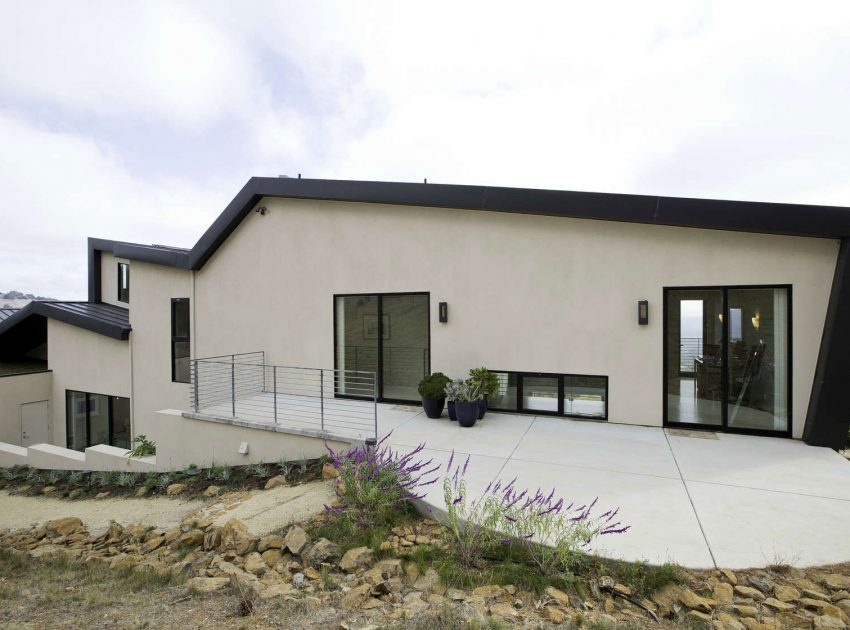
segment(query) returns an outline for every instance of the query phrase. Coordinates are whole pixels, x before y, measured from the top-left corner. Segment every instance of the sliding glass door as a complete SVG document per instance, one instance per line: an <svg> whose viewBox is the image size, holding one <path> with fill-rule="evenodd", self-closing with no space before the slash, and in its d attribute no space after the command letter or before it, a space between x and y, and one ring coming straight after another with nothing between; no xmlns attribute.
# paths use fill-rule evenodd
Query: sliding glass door
<svg viewBox="0 0 850 630"><path fill-rule="evenodd" d="M66 427L68 448L81 451L90 446L105 444L130 449L130 399L125 397L110 396L70 390L66 390Z"/></svg>
<svg viewBox="0 0 850 630"><path fill-rule="evenodd" d="M418 384L430 371L429 293L405 293L401 294L375 294L335 296L335 366L337 370L375 372L378 376L378 397L382 400L406 402L419 402ZM354 373L343 372L337 376L336 394L342 396L371 396L373 391L365 391L362 377Z"/></svg>
<svg viewBox="0 0 850 630"><path fill-rule="evenodd" d="M703 427L738 432L790 435L790 286L757 287L686 288L665 290L665 378L664 382L665 398L664 420L667 425Z"/></svg>

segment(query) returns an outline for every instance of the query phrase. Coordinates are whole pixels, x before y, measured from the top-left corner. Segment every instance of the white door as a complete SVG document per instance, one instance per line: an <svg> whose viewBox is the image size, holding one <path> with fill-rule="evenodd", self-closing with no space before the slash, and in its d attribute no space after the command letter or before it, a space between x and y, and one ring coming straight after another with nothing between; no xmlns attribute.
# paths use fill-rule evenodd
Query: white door
<svg viewBox="0 0 850 630"><path fill-rule="evenodd" d="M42 401L21 404L21 446L28 446L41 443L49 443L49 404L47 400Z"/></svg>

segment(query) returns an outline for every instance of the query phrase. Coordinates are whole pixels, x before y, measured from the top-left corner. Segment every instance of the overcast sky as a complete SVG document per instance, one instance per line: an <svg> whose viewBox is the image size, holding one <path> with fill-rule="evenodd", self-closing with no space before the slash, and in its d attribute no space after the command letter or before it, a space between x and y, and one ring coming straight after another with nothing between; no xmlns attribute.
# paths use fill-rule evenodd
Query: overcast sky
<svg viewBox="0 0 850 630"><path fill-rule="evenodd" d="M510 2L286 2L0 1L0 291L15 289L63 299L85 299L85 237L90 236L190 247L251 175L301 174L305 177L458 183L828 204L850 206L850 2L792 2Z"/></svg>

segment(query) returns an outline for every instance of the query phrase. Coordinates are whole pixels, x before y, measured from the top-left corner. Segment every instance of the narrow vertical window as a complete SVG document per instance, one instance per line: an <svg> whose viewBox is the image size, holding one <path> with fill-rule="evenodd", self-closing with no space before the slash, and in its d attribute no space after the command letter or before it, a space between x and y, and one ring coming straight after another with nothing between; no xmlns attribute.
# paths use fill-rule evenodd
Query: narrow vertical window
<svg viewBox="0 0 850 630"><path fill-rule="evenodd" d="M117 292L117 300L122 302L129 303L129 263L118 263Z"/></svg>
<svg viewBox="0 0 850 630"><path fill-rule="evenodd" d="M172 363L172 382L190 383L190 302L188 298L174 298L171 302Z"/></svg>

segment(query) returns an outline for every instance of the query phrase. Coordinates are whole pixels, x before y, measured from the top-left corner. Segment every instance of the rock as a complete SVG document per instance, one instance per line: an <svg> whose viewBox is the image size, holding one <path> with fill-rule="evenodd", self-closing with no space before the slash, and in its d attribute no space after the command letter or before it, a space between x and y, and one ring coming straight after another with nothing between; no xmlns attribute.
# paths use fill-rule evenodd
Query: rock
<svg viewBox="0 0 850 630"><path fill-rule="evenodd" d="M765 595L759 590L755 588L746 586L739 585L734 587L734 592L743 597L752 599L756 601L762 601L765 599Z"/></svg>
<svg viewBox="0 0 850 630"><path fill-rule="evenodd" d="M97 500L104 499L110 496L110 492L106 491L95 494L95 499Z"/></svg>
<svg viewBox="0 0 850 630"><path fill-rule="evenodd" d="M544 608L543 617L554 624L560 624L564 622L567 616L564 612L557 608L551 606Z"/></svg>
<svg viewBox="0 0 850 630"><path fill-rule="evenodd" d="M811 618L792 612L788 612L784 613L779 613L776 615L776 619L783 628L787 628L801 630L808 630L811 628L812 622Z"/></svg>
<svg viewBox="0 0 850 630"><path fill-rule="evenodd" d="M73 500L82 497L85 493L83 489L77 488L69 492L68 498ZM139 496L138 491L137 492L137 496ZM144 489L143 487L139 489Z"/></svg>
<svg viewBox="0 0 850 630"><path fill-rule="evenodd" d="M258 551L261 553L271 549L282 549L285 545L284 537L277 535L270 535L260 538L258 545Z"/></svg>
<svg viewBox="0 0 850 630"><path fill-rule="evenodd" d="M834 603L846 599L850 600L850 592L845 590L832 593L831 600Z"/></svg>
<svg viewBox="0 0 850 630"><path fill-rule="evenodd" d="M361 605L360 610L369 610L385 606L385 602L373 597L370 597Z"/></svg>
<svg viewBox="0 0 850 630"><path fill-rule="evenodd" d="M47 495L56 492L57 488L54 486L46 486L41 489L41 494Z"/></svg>
<svg viewBox="0 0 850 630"><path fill-rule="evenodd" d="M256 552L252 552L245 557L243 568L247 572L256 575L261 575L267 571L268 567L262 558L260 554Z"/></svg>
<svg viewBox="0 0 850 630"><path fill-rule="evenodd" d="M519 613L510 604L498 602L491 605L489 611L492 616L504 619L513 619L519 616Z"/></svg>
<svg viewBox="0 0 850 630"><path fill-rule="evenodd" d="M732 603L734 596L733 588L732 585L724 582L718 582L713 588L714 599L721 604L728 604Z"/></svg>
<svg viewBox="0 0 850 630"><path fill-rule="evenodd" d="M758 608L754 606L738 604L731 606L732 610L741 617L750 618L754 618L758 616Z"/></svg>
<svg viewBox="0 0 850 630"><path fill-rule="evenodd" d="M846 615L850 616L850 598L839 600L835 602L835 606L843 611Z"/></svg>
<svg viewBox="0 0 850 630"><path fill-rule="evenodd" d="M416 580L413 586L416 590L428 593L436 589L440 584L440 580L439 576L435 570L431 568L428 568L425 573Z"/></svg>
<svg viewBox="0 0 850 630"><path fill-rule="evenodd" d="M747 617L740 620L747 630L776 630L776 626L772 624L762 623L758 622L756 619Z"/></svg>
<svg viewBox="0 0 850 630"><path fill-rule="evenodd" d="M720 612L716 614L715 621L712 623L720 622L723 627L717 630L745 630L745 627L737 618L730 614L725 612Z"/></svg>
<svg viewBox="0 0 850 630"><path fill-rule="evenodd" d="M814 618L814 626L815 630L846 630L847 627L841 619L827 615L822 615Z"/></svg>
<svg viewBox="0 0 850 630"><path fill-rule="evenodd" d="M827 615L841 618L845 616L842 610L836 606L828 602L819 599L801 598L798 603L802 607L817 611L820 615Z"/></svg>
<svg viewBox="0 0 850 630"><path fill-rule="evenodd" d="M345 553L339 563L339 568L348 573L354 573L359 570L366 568L372 564L374 557L372 550L365 546L351 549Z"/></svg>
<svg viewBox="0 0 850 630"><path fill-rule="evenodd" d="M44 530L50 535L54 537L59 536L68 536L72 534L85 532L85 527L81 520L76 517L67 517L51 520L44 524Z"/></svg>
<svg viewBox="0 0 850 630"><path fill-rule="evenodd" d="M279 582L268 586L267 588L260 593L259 598L265 600L274 598L293 593L294 589L291 584Z"/></svg>
<svg viewBox="0 0 850 630"><path fill-rule="evenodd" d="M486 585L474 589L471 593L472 597L477 597L485 599L494 599L506 594L505 590L500 586L496 585Z"/></svg>
<svg viewBox="0 0 850 630"><path fill-rule="evenodd" d="M220 487L214 485L210 485L203 491L203 496L207 498L216 497L220 494L221 490Z"/></svg>
<svg viewBox="0 0 850 630"><path fill-rule="evenodd" d="M206 593L221 590L227 587L230 583L230 579L225 577L196 577L189 579L186 583L186 587L191 590L203 593Z"/></svg>
<svg viewBox="0 0 850 630"><path fill-rule="evenodd" d="M828 595L818 590L814 589L803 589L802 596L806 598L816 599L826 601L831 601L831 597Z"/></svg>
<svg viewBox="0 0 850 630"><path fill-rule="evenodd" d="M782 585L775 585L774 590L774 594L777 599L783 602L790 602L799 599L801 595L799 591L792 586Z"/></svg>
<svg viewBox="0 0 850 630"><path fill-rule="evenodd" d="M148 554L159 548L165 541L165 537L166 536L162 535L151 538L142 545L141 550L143 554Z"/></svg>
<svg viewBox="0 0 850 630"><path fill-rule="evenodd" d="M233 551L238 555L244 555L250 552L254 545L255 541L242 521L235 519L231 519L226 522L221 531L221 546L223 550L229 550Z"/></svg>
<svg viewBox="0 0 850 630"><path fill-rule="evenodd" d="M306 578L312 580L321 580L321 573L314 568L310 567L306 567L303 572Z"/></svg>
<svg viewBox="0 0 850 630"><path fill-rule="evenodd" d="M758 575L750 575L747 579L748 583L753 587L757 589L767 596L769 594L773 592L773 584L765 577Z"/></svg>
<svg viewBox="0 0 850 630"><path fill-rule="evenodd" d="M447 590L447 597L453 601L462 601L466 599L466 593L459 589L452 588Z"/></svg>
<svg viewBox="0 0 850 630"><path fill-rule="evenodd" d="M285 544L291 553L296 554L300 554L305 547L310 541L310 536L300 527L296 525L290 528L287 532L284 539Z"/></svg>
<svg viewBox="0 0 850 630"><path fill-rule="evenodd" d="M695 610L707 614L711 612L716 605L716 601L705 598L699 596L689 589L682 589L679 595L679 601L686 607L691 610Z"/></svg>
<svg viewBox="0 0 850 630"><path fill-rule="evenodd" d="M321 538L308 548L302 554L302 558L307 564L316 566L339 555L339 546L325 538Z"/></svg>
<svg viewBox="0 0 850 630"><path fill-rule="evenodd" d="M850 590L850 575L830 574L824 577L822 581L828 588L834 591L845 590Z"/></svg>
<svg viewBox="0 0 850 630"><path fill-rule="evenodd" d="M334 479L339 477L339 472L334 466L329 463L324 463L322 470L322 479L325 480Z"/></svg>
<svg viewBox="0 0 850 630"><path fill-rule="evenodd" d="M767 606L779 612L789 612L795 610L796 607L792 604L787 603L771 597L766 599L763 603L763 605Z"/></svg>
<svg viewBox="0 0 850 630"><path fill-rule="evenodd" d="M292 575L291 581L292 585L299 588L303 586L306 581L306 576L302 573L299 572Z"/></svg>
<svg viewBox="0 0 850 630"><path fill-rule="evenodd" d="M367 584L363 584L350 590L341 600L340 605L343 609L351 610L360 608L361 606L370 596L371 586Z"/></svg>
<svg viewBox="0 0 850 630"><path fill-rule="evenodd" d="M549 587L545 589L544 593L553 600L562 606L569 607L570 605L570 600L568 595L562 591L554 587Z"/></svg>
<svg viewBox="0 0 850 630"><path fill-rule="evenodd" d="M412 592L404 597L402 608L405 618L409 618L427 609L428 608L428 604L422 600L418 592Z"/></svg>
<svg viewBox="0 0 850 630"><path fill-rule="evenodd" d="M261 554L263 561L269 567L274 567L281 560L282 556L280 549L269 549Z"/></svg>
<svg viewBox="0 0 850 630"><path fill-rule="evenodd" d="M196 547L203 544L205 537L204 532L199 529L193 529L180 536L179 541L180 547Z"/></svg>
<svg viewBox="0 0 850 630"><path fill-rule="evenodd" d="M264 487L265 490L273 489L280 486L285 485L286 481L286 477L282 475L278 475L268 479Z"/></svg>
<svg viewBox="0 0 850 630"><path fill-rule="evenodd" d="M738 584L737 576L734 572L728 569L721 569L720 572L733 587Z"/></svg>
<svg viewBox="0 0 850 630"><path fill-rule="evenodd" d="M183 492L186 488L185 484L177 483L167 485L166 490L166 495L170 496L174 496L179 494Z"/></svg>

